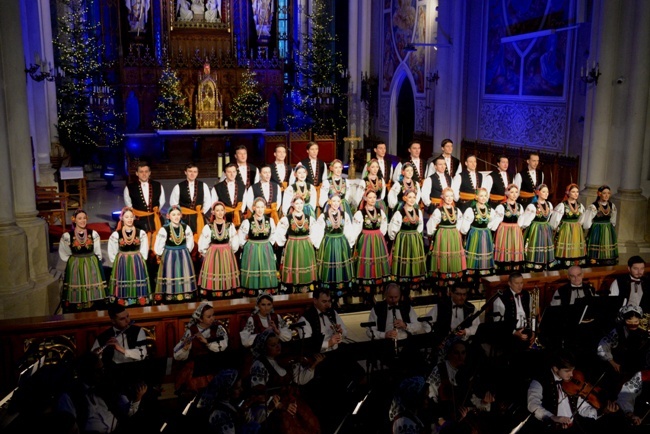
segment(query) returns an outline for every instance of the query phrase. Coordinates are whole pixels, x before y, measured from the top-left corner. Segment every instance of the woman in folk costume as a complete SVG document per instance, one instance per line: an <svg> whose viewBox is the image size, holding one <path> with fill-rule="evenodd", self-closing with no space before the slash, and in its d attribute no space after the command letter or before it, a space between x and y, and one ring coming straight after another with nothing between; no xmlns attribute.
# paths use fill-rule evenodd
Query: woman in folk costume
<svg viewBox="0 0 650 434"><path fill-rule="evenodd" d="M353 275L351 249L355 241L354 230L351 219L343 209L342 200L338 195L334 194L329 200L311 231L310 236L312 242L317 251L316 257L318 266L318 273L319 279L324 288L332 290L349 290Z"/></svg>
<svg viewBox="0 0 650 434"><path fill-rule="evenodd" d="M388 248L385 237L388 227L387 215L377 205L377 191L371 188L365 191L365 195L359 206L359 210L355 214L353 219L354 233L358 235L353 257L355 282L360 291L366 294L374 295L382 290L382 286L389 277L391 272Z"/></svg>
<svg viewBox="0 0 650 434"><path fill-rule="evenodd" d="M494 257L497 274L508 274L515 271L520 271L523 265L524 257L524 247L523 232L521 227L518 222L520 217L524 212L523 206L516 201L519 195L519 188L514 184L510 184L506 190L506 199L504 203L498 205L493 211L492 219L488 225L491 230L496 231L494 242Z"/></svg>
<svg viewBox="0 0 650 434"><path fill-rule="evenodd" d="M318 197L316 188L306 180L308 173L306 167L299 163L294 169L294 174L296 179L295 183L285 189L282 201L282 210L284 215L287 215L292 204L293 199L296 197L300 197L303 201L304 204L303 211L307 216L309 218L316 218L317 197Z"/></svg>
<svg viewBox="0 0 650 434"><path fill-rule="evenodd" d="M87 229L88 218L86 211L77 208L72 217L72 230L63 234L59 244L59 256L66 264L61 302L64 313L101 309L106 297L106 281L101 263L102 257L100 238L99 234L95 231Z"/></svg>
<svg viewBox="0 0 650 434"><path fill-rule="evenodd" d="M313 245L309 238L311 230L315 223L314 218L309 216L303 211L305 202L301 196L297 196L292 199L292 204L287 213L280 221L276 230L276 235L275 239L278 246L284 246L284 250L280 270L281 292L288 293L313 291L313 285L318 279L315 253Z"/></svg>
<svg viewBox="0 0 650 434"><path fill-rule="evenodd" d="M524 212L519 218L518 222L521 227L525 228L524 239L524 259L526 268L537 270L542 270L552 268L556 263L555 259L553 239L553 231L548 221L553 210L553 206L547 199L549 195L548 185L542 184L537 187L535 192L536 196L531 204L527 206Z"/></svg>
<svg viewBox="0 0 650 434"><path fill-rule="evenodd" d="M151 298L149 278L145 261L148 256L149 249L148 238L146 232L134 226L135 216L131 208L125 207L121 211L120 220L114 233L110 236L107 248L109 260L113 263L113 267L110 280L108 292L109 302L114 302L127 306L138 305L142 306L150 303Z"/></svg>
<svg viewBox="0 0 650 434"><path fill-rule="evenodd" d="M442 200L440 204L434 211L427 223L427 235L433 238L430 249L428 262L430 274L437 279L440 286L445 286L461 278L467 267L466 256L460 231L463 219L463 213L455 206L454 197L454 191L448 187L442 190Z"/></svg>
<svg viewBox="0 0 650 434"><path fill-rule="evenodd" d="M590 265L616 265L618 262L618 253L617 236L615 230L617 215L617 210L615 205L610 201L611 193L611 189L606 184L598 188L597 194L598 196L597 200L588 207L585 212L583 222L583 228L588 230L587 237L587 256Z"/></svg>
<svg viewBox="0 0 650 434"><path fill-rule="evenodd" d="M284 342L289 342L292 338L292 333L287 324L282 317L273 311L273 299L271 295L265 293L258 296L255 309L247 320L244 328L240 333L241 342L244 347L248 348L252 346L255 339L258 335L266 330L271 330Z"/></svg>
<svg viewBox="0 0 650 434"><path fill-rule="evenodd" d="M481 276L486 276L494 273L494 246L491 232L488 225L492 217L492 210L488 203L489 196L486 188L479 188L477 191L477 197L473 204L464 211L460 232L467 236L465 245L466 263L466 276L468 280L472 282L474 291L477 291Z"/></svg>
<svg viewBox="0 0 650 434"><path fill-rule="evenodd" d="M319 206L323 209L331 198L335 195L339 197L341 201L341 208L351 221L353 215L350 203L352 198L352 191L345 178L342 177L343 165L342 160L335 159L330 163L329 168L330 169L328 178L323 183L322 190L328 194L320 194L319 201Z"/></svg>
<svg viewBox="0 0 650 434"><path fill-rule="evenodd" d="M274 237L276 226L272 218L265 214L266 206L266 199L259 197L253 201L253 215L243 222L238 232L239 244L244 246L241 258L241 286L245 296L256 296L261 293L276 294L278 289L278 282L275 256L273 249Z"/></svg>
<svg viewBox="0 0 650 434"><path fill-rule="evenodd" d="M555 247L555 257L558 264L563 268L567 268L573 265L584 265L586 254L586 243L582 226L582 222L584 218L585 210L584 206L578 202L579 192L579 188L577 184L571 184L566 188L564 200L555 207L550 218L549 222L551 226L556 232L554 241Z"/></svg>
<svg viewBox="0 0 650 434"><path fill-rule="evenodd" d="M213 377L213 374L197 375L194 370L197 360L208 357L212 353L217 353L225 350L228 346L228 336L226 331L222 326L217 324L214 317L214 309L209 302L201 302L194 312L179 343L175 346L173 356L175 360L185 362L176 377L175 386L176 393L187 392L198 392L207 386Z"/></svg>
<svg viewBox="0 0 650 434"><path fill-rule="evenodd" d="M403 196L404 206L396 212L391 219L388 229L389 238L394 241L392 252L391 278L401 284L408 284L411 289L418 289L427 274L424 247L422 234L423 226L423 218L422 213L417 206L417 192L413 188L405 192Z"/></svg>
<svg viewBox="0 0 650 434"><path fill-rule="evenodd" d="M367 191L370 190L374 190L376 197L376 202L374 206L388 217L388 210L385 199L386 199L386 185L383 179L379 175L380 166L377 159L371 159L366 165L365 171L366 175L360 182L357 192L357 196L356 203L360 204L364 198ZM359 205L359 210L362 208Z"/></svg>
<svg viewBox="0 0 650 434"><path fill-rule="evenodd" d="M397 182L394 183L388 194L388 206L391 212L397 212L404 204L403 198L405 195L406 191L412 190L416 193L415 205L419 204L420 200L420 187L419 183L413 180L414 173L415 169L413 164L409 162L403 164L401 171L403 171Z"/></svg>
<svg viewBox="0 0 650 434"><path fill-rule="evenodd" d="M389 419L391 423L391 434L417 434L425 432L430 432L425 430L425 425L418 415L426 410L427 394L427 386L424 376L408 377L401 381L393 398L389 411Z"/></svg>
<svg viewBox="0 0 650 434"><path fill-rule="evenodd" d="M169 223L159 229L155 239L154 251L161 259L153 298L155 303L169 303L190 302L196 298L197 286L194 267L190 252L194 247L194 238L191 228L181 221L182 213L179 206L171 206L167 216Z"/></svg>
<svg viewBox="0 0 650 434"><path fill-rule="evenodd" d="M215 299L230 297L239 295L240 282L239 278L240 274L236 258L234 254L239 249L239 240L234 225L225 219L226 212L224 203L216 202L212 205L212 213L210 225L204 226L198 245L199 252L204 258L199 280L200 293L202 298Z"/></svg>
<svg viewBox="0 0 650 434"><path fill-rule="evenodd" d="M313 379L316 366L323 360L324 355L318 354L310 364L304 366L301 362L290 364L284 363L281 359L282 351L281 342L278 336L271 330L267 330L257 335L251 348L254 360L250 370L250 384L252 396L251 400L255 402L250 408L249 413L252 419L265 427L264 432L290 434L319 434L321 430L319 421L309 406L300 396L300 386L306 384Z"/></svg>

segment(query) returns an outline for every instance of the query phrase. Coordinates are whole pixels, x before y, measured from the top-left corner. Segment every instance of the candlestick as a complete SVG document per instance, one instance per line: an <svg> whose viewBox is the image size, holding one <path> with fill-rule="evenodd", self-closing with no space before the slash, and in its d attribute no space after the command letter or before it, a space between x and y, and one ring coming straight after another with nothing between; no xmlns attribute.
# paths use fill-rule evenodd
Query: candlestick
<svg viewBox="0 0 650 434"><path fill-rule="evenodd" d="M225 155L225 165L228 165L230 162L230 156L227 152Z"/></svg>
<svg viewBox="0 0 650 434"><path fill-rule="evenodd" d="M371 159L371 152L372 151L368 150L366 152L366 162L369 162Z"/></svg>
<svg viewBox="0 0 650 434"><path fill-rule="evenodd" d="M223 172L223 154L218 152L217 174L217 176L220 178Z"/></svg>

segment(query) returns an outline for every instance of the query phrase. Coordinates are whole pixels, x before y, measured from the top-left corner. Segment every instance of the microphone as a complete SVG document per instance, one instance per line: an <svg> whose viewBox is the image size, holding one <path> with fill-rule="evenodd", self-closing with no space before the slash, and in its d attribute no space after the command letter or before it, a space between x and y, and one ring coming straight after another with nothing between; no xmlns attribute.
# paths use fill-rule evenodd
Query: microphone
<svg viewBox="0 0 650 434"><path fill-rule="evenodd" d="M290 329L292 330L297 328L301 328L305 326L305 321L299 321L301 322L294 323L289 326Z"/></svg>
<svg viewBox="0 0 650 434"><path fill-rule="evenodd" d="M362 322L364 323L360 323L360 327L371 327L376 326L376 322Z"/></svg>
<svg viewBox="0 0 650 434"><path fill-rule="evenodd" d="M430 316L419 317L417 320L420 322L428 322L432 320L432 316L428 315Z"/></svg>

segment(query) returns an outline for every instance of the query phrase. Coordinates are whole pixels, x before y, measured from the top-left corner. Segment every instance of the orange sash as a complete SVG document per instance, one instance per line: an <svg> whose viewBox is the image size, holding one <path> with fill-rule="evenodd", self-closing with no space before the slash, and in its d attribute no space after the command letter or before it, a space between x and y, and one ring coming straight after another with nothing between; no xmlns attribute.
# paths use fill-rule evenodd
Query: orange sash
<svg viewBox="0 0 650 434"><path fill-rule="evenodd" d="M474 193L470 193L460 192L459 195L459 199L462 200L466 201L473 200L476 198L476 194Z"/></svg>
<svg viewBox="0 0 650 434"><path fill-rule="evenodd" d="M500 202L505 200L505 196L501 195L494 194L490 194L489 198L491 202L492 201L498 201Z"/></svg>
<svg viewBox="0 0 650 434"><path fill-rule="evenodd" d="M270 217L275 221L273 222L277 225L279 221L279 216L277 210L277 203L273 202L274 203L271 203L270 207L265 208L264 214L266 215L270 215Z"/></svg>
<svg viewBox="0 0 650 434"><path fill-rule="evenodd" d="M153 250L154 246L153 244L154 238L157 234L159 230L162 226L160 218L159 207L154 207L152 212L144 211L133 209L133 213L137 218L141 218L148 217L152 215L154 216L154 225L155 231L147 233L149 240L149 249Z"/></svg>
<svg viewBox="0 0 650 434"><path fill-rule="evenodd" d="M430 200L431 204L435 205L439 205L442 201L442 199L440 198L431 198Z"/></svg>
<svg viewBox="0 0 650 434"><path fill-rule="evenodd" d="M287 187L288 186L288 182L284 181L282 183L281 181L280 188L281 186L281 191L284 192L284 191Z"/></svg>
<svg viewBox="0 0 650 434"><path fill-rule="evenodd" d="M520 197L522 198L529 199L535 197L535 193L523 191L524 190L520 191Z"/></svg>
<svg viewBox="0 0 650 434"><path fill-rule="evenodd" d="M181 210L184 215L197 215L197 221L196 230L193 236L195 243L197 243L204 226L205 226L204 216L202 212L202 205L197 205L195 210L189 209L191 208L181 207Z"/></svg>
<svg viewBox="0 0 650 434"><path fill-rule="evenodd" d="M237 229L241 224L241 216L242 202L240 202L233 208L234 207L225 206L225 212L228 213L233 213L233 223Z"/></svg>

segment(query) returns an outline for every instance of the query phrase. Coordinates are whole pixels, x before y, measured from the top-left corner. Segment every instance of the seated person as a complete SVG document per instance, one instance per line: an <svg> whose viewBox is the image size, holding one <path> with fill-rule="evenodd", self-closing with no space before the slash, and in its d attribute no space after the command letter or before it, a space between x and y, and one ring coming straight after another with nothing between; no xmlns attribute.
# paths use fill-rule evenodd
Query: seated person
<svg viewBox="0 0 650 434"><path fill-rule="evenodd" d="M265 330L270 329L284 342L289 342L292 338L292 333L288 326L281 316L273 311L273 299L271 295L267 294L262 294L257 297L256 308L247 320L245 327L240 333L241 342L244 347L250 347L253 343L257 335L261 333Z"/></svg>
<svg viewBox="0 0 650 434"><path fill-rule="evenodd" d="M76 363L76 379L58 399L57 412L68 413L74 417L76 428L69 432L94 433L111 433L120 430L120 432L128 432L128 420L138 412L142 398L147 390L147 386L140 382L131 385L132 397L122 394L114 388L113 378L105 374L103 360L97 352L91 351L79 357Z"/></svg>
<svg viewBox="0 0 650 434"><path fill-rule="evenodd" d="M395 434L424 432L425 423L422 419L427 416L426 407L426 383L424 377L418 376L406 378L401 381L393 398L391 404L389 411L389 419L391 423L391 433Z"/></svg>
<svg viewBox="0 0 650 434"><path fill-rule="evenodd" d="M611 331L600 340L597 350L598 357L608 364L608 374L605 379L609 388L613 388L630 379L636 372L649 367L647 357L650 346L650 340L647 332L639 328L640 321L643 316L643 311L639 306L627 305L620 309L617 324Z"/></svg>
<svg viewBox="0 0 650 434"><path fill-rule="evenodd" d="M644 277L645 269L645 261L639 256L632 256L628 261L628 266L629 274L617 278L612 284L609 290L609 296L620 296L630 304L640 306L645 312L650 312L650 280ZM645 298L644 294L649 294Z"/></svg>
<svg viewBox="0 0 650 434"><path fill-rule="evenodd" d="M141 327L134 325L129 313L123 305L115 304L110 304L108 308L108 313L112 326L108 329L98 335L91 349L102 357L105 365L106 366L144 360L147 356L146 337L145 331Z"/></svg>
<svg viewBox="0 0 650 434"><path fill-rule="evenodd" d="M568 268L567 272L570 282L558 288L554 293L550 306L574 305L577 299L587 299L595 296L596 295L593 287L589 283L583 282L584 272L580 266L575 265Z"/></svg>
<svg viewBox="0 0 650 434"><path fill-rule="evenodd" d="M463 424L468 421L464 420L471 408L481 411L490 411L491 405L495 398L489 390L478 391L484 388L476 381L472 377L476 369L467 362L468 349L467 344L460 336L448 341L443 350L444 355L443 360L434 367L427 380L429 387L429 397L433 400L435 407L433 411L440 427ZM477 393L483 397L478 398Z"/></svg>
<svg viewBox="0 0 650 434"><path fill-rule="evenodd" d="M529 422L526 431L531 433L552 432L559 428L566 429L573 427L576 419L580 419L580 425L574 425L583 431L574 430L574 432L582 432L587 428L585 432L603 432L596 429L596 421L601 414L606 414L616 412L619 407L613 402L608 402L599 411L577 394L566 395L567 385L574 375L575 363L572 353L564 351L559 351L551 355L550 368L544 372L531 382L527 394L527 409L536 417L534 421Z"/></svg>
<svg viewBox="0 0 650 434"><path fill-rule="evenodd" d="M648 414L647 405L650 398L650 370L643 370L634 374L634 376L623 385L618 395L617 403L623 412L628 423L633 426L639 426Z"/></svg>
<svg viewBox="0 0 650 434"><path fill-rule="evenodd" d="M392 339L396 341L406 340L410 334L419 334L422 330L420 324L417 320L417 315L411 304L401 299L401 289L399 285L395 283L390 283L386 288L384 292L384 300L375 304L370 312L368 321L377 323L366 332L371 338L371 335L379 339Z"/></svg>
<svg viewBox="0 0 650 434"><path fill-rule="evenodd" d="M529 292L523 290L524 284L523 275L517 272L510 274L508 282L509 288L503 291L502 295L496 298L493 305L493 322L499 323L498 336L495 336L497 345L500 345L504 349L523 349L528 348L534 339L534 335L528 327L527 322L531 315L531 297Z"/></svg>
<svg viewBox="0 0 650 434"><path fill-rule="evenodd" d="M324 289L316 288L313 293L313 305L307 308L304 314L298 321L305 323L304 339L311 338L312 346L311 351L326 353L338 349L339 345L347 335L347 330L344 323L337 312L332 307L332 302L330 292Z"/></svg>
<svg viewBox="0 0 650 434"><path fill-rule="evenodd" d="M445 297L437 304L433 306L426 316L431 316L431 322L435 323L434 330L436 337L435 342L439 342L448 337L453 330L453 335L458 337L465 341L471 339L476 333L480 320L478 316L467 326L457 330L458 326L462 324L464 320L474 313L476 309L474 305L467 301L468 288L462 285L458 285L450 289L450 297ZM430 332L431 325L424 323L423 327L425 332Z"/></svg>

